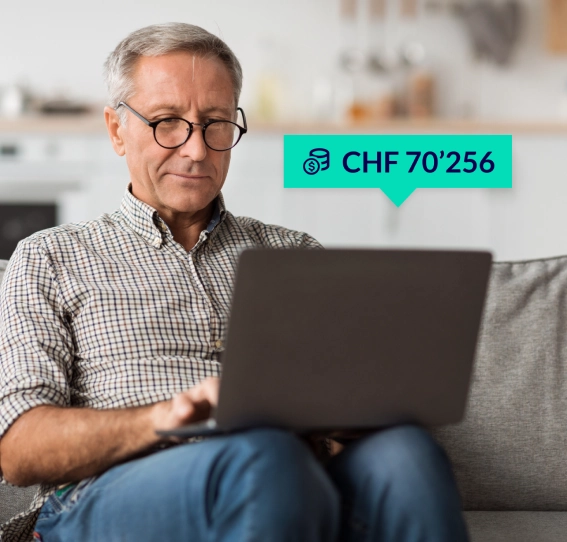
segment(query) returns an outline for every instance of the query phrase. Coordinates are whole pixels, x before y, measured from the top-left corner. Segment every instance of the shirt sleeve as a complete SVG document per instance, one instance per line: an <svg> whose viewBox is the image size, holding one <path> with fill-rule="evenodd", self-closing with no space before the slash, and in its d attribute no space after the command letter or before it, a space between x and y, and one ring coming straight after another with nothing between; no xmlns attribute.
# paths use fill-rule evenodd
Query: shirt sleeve
<svg viewBox="0 0 567 542"><path fill-rule="evenodd" d="M299 244L299 248L308 248L323 249L324 247L314 238L308 234L300 231Z"/></svg>
<svg viewBox="0 0 567 542"><path fill-rule="evenodd" d="M271 248L313 248L322 249L324 248L315 238L304 232L290 229L278 225L270 224L266 224L258 220L248 217L237 217L237 221L247 232L258 245Z"/></svg>
<svg viewBox="0 0 567 542"><path fill-rule="evenodd" d="M43 405L70 406L70 383L74 350L73 341L67 314L63 307L63 302L54 267L48 255L40 246L29 240L20 242L8 265L5 276L0 288L0 439L20 415L36 406Z"/></svg>

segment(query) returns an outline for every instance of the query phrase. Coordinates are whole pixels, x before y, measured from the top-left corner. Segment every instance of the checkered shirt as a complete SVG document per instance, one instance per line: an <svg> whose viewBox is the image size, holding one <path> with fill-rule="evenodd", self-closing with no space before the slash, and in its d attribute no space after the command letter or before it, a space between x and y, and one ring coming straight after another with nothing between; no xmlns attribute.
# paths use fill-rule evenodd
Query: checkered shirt
<svg viewBox="0 0 567 542"><path fill-rule="evenodd" d="M65 225L41 231L20 242L8 265L0 290L0 438L20 415L38 405L85 407L103 409L140 406L170 399L173 395L194 385L206 377L220 375L219 358L227 328L227 318L239 252L248 247L286 248L290 247L323 248L316 240L306 234L245 217L236 217L226 210L222 193L216 198L216 210L207 228L201 232L197 244L188 252L174 240L170 230L155 209L135 198L128 187L119 210L92 221ZM40 509L56 486L42 483L29 509L0 527L0 539L6 542L29 540Z"/></svg>

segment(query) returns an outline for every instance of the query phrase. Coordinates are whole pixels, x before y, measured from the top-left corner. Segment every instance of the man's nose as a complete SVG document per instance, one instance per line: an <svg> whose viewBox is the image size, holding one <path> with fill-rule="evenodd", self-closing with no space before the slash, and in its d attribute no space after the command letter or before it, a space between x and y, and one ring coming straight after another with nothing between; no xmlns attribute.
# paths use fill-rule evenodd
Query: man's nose
<svg viewBox="0 0 567 542"><path fill-rule="evenodd" d="M181 155L188 157L195 161L201 161L207 156L207 147L204 140L204 135L201 126L194 126L190 137L180 148Z"/></svg>

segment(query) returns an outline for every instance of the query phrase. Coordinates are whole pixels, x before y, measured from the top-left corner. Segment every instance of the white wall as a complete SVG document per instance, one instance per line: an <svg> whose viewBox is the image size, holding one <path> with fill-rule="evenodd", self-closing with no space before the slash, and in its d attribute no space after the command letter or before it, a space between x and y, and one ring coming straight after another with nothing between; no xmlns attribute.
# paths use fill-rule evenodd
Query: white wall
<svg viewBox="0 0 567 542"><path fill-rule="evenodd" d="M557 117L561 95L567 91L567 57L553 57L544 51L544 2L539 0L523 0L525 19L523 35L511 65L505 69L474 61L462 21L447 12L427 13L413 22L405 22L395 17L397 0L389 0L390 9L387 23L373 32L361 16L354 39L339 20L339 0L287 0L283 2L260 0L133 0L86 2L63 0L16 2L0 0L0 87L19 81L25 81L41 92L65 91L72 95L102 101L106 95L101 78L102 65L107 55L128 32L149 24L177 20L198 24L223 37L243 62L245 77L243 104L253 110L256 79L266 63L266 49L271 47L285 89L286 113L310 114L313 83L322 76L336 82L339 72L337 68L339 52L346 46L375 47L385 43L395 47L407 39L418 39L426 46L429 64L438 76L438 109L443 115L455 116L471 110L479 117L496 118L552 119Z"/></svg>
<svg viewBox="0 0 567 542"><path fill-rule="evenodd" d="M374 247L397 246L415 247L476 248L492 250L498 260L530 259L567 253L567 187L564 158L567 147L567 135L513 135L513 189L417 189L398 209L379 189L283 189L283 147L281 135L251 137L234 150L229 174L224 190L227 204L234 214L246 215L308 232L327 246L369 246Z"/></svg>

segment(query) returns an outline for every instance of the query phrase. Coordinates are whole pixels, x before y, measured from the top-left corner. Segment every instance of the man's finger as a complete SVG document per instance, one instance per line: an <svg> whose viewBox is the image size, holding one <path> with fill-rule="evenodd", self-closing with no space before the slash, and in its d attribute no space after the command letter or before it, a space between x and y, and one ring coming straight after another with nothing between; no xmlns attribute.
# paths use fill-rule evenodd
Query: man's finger
<svg viewBox="0 0 567 542"><path fill-rule="evenodd" d="M181 420L189 420L194 413L195 409L194 400L185 393L181 393L176 395L173 399L172 404L172 410L175 417Z"/></svg>
<svg viewBox="0 0 567 542"><path fill-rule="evenodd" d="M187 393L189 393L191 398L196 401L200 401L207 400L212 406L216 406L218 402L218 396L220 384L220 379L217 377L209 377L192 388L189 389Z"/></svg>

